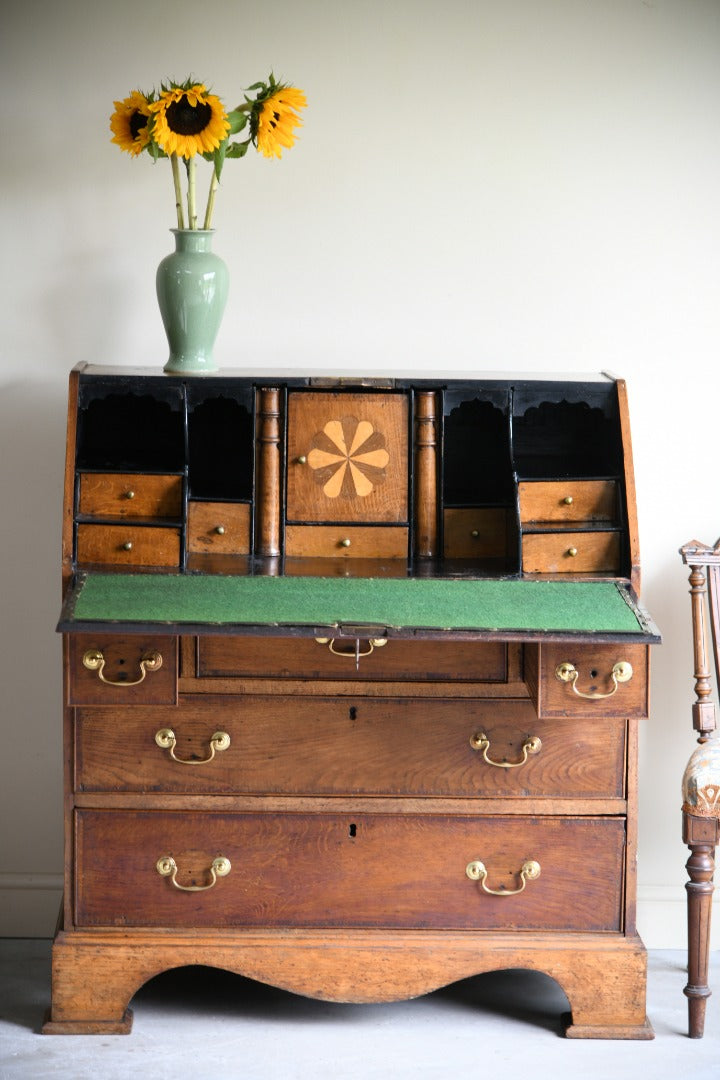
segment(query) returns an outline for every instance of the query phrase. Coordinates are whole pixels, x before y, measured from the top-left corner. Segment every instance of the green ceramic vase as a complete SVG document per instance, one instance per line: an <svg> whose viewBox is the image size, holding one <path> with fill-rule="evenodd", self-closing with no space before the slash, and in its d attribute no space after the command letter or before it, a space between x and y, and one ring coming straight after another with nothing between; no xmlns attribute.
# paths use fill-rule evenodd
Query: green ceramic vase
<svg viewBox="0 0 720 1080"><path fill-rule="evenodd" d="M156 279L157 297L169 347L169 358L164 367L166 373L201 374L217 371L213 357L213 348L223 315L228 293L229 276L227 267L221 258L212 252L212 239L214 230L189 230L173 229L176 249L159 263Z"/></svg>

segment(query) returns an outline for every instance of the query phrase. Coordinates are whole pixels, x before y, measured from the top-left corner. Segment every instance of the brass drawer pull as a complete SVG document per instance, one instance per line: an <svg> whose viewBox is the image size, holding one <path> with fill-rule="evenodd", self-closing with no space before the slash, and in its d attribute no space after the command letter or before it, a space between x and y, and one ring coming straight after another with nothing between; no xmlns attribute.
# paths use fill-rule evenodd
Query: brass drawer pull
<svg viewBox="0 0 720 1080"><path fill-rule="evenodd" d="M485 892L490 895L502 897L517 895L523 892L528 881L534 881L540 876L541 870L540 864L534 860L526 860L519 871L521 883L517 889L511 890L497 890L489 888L486 883L487 871L482 861L474 860L469 863L466 868L466 876L473 881L478 881Z"/></svg>
<svg viewBox="0 0 720 1080"><path fill-rule="evenodd" d="M156 744L162 749L167 749L171 758L178 763L189 765L203 765L213 760L216 752L221 752L229 748L231 741L229 734L221 731L214 733L209 740L210 752L208 757L201 759L182 759L176 756L175 749L177 742L174 731L169 728L164 728L157 731L155 738Z"/></svg>
<svg viewBox="0 0 720 1080"><path fill-rule="evenodd" d="M330 652L337 656L349 658L355 660L361 657L370 655L375 649L387 645L387 638L382 638L368 639L368 648L361 650L359 647L360 639L356 639L355 646L351 649L343 649L334 647L337 639L319 637L314 639L318 644L327 645Z"/></svg>
<svg viewBox="0 0 720 1080"><path fill-rule="evenodd" d="M209 884L200 886L186 886L179 884L177 880L178 867L172 855L161 856L156 865L157 872L164 877L171 877L171 882L173 886L182 891L193 892L206 891L215 885L219 877L227 876L231 870L230 860L223 856L218 856L213 860L209 870L212 879Z"/></svg>
<svg viewBox="0 0 720 1080"><path fill-rule="evenodd" d="M538 736L528 736L522 746L522 757L519 761L511 762L494 760L488 757L488 752L490 745L490 740L484 732L477 732L470 737L470 744L474 750L482 751L483 760L489 765L506 769L520 767L526 763L529 755L539 753L543 744Z"/></svg>
<svg viewBox="0 0 720 1080"><path fill-rule="evenodd" d="M96 649L92 649L85 652L82 660L84 667L91 671L97 671L100 681L108 685L118 687L130 687L138 685L143 682L148 671L157 671L162 665L162 655L156 651L149 652L139 660L140 678L133 680L111 680L106 678L103 673L105 661L102 651Z"/></svg>
<svg viewBox="0 0 720 1080"><path fill-rule="evenodd" d="M626 661L618 661L614 665L610 674L614 687L606 693L600 692L587 692L579 690L576 684L580 673L571 662L563 662L556 667L555 675L558 680L571 684L571 688L576 695L584 699L593 700L605 699L614 695L617 691L620 683L629 682L633 675L632 665Z"/></svg>

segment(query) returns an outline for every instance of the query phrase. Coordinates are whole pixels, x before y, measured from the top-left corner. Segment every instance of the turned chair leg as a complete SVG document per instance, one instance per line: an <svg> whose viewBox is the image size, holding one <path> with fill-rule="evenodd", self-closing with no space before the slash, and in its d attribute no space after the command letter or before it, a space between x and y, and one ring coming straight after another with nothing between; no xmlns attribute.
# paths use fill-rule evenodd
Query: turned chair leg
<svg viewBox="0 0 720 1080"><path fill-rule="evenodd" d="M717 841L717 822L711 819L697 817L683 813L684 841L689 847L691 854L686 865L690 880L686 883L688 923L688 982L683 991L688 998L688 1030L690 1038L701 1038L703 1034L707 999L711 993L707 982L710 944L711 905L714 888L713 879L715 861L714 848Z"/></svg>

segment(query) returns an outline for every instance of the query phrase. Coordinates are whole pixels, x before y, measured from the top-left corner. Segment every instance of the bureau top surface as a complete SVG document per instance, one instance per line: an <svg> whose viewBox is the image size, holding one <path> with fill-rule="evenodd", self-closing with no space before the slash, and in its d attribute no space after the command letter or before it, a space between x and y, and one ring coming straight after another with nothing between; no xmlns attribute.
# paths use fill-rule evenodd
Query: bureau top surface
<svg viewBox="0 0 720 1080"><path fill-rule="evenodd" d="M81 574L67 595L58 629L68 632L90 629L141 631L150 627L178 632L287 632L289 628L305 634L325 629L357 636L470 634L474 636L531 639L584 635L657 642L657 633L647 614L634 601L630 589L618 582L506 579L290 577L276 576L104 573Z"/></svg>

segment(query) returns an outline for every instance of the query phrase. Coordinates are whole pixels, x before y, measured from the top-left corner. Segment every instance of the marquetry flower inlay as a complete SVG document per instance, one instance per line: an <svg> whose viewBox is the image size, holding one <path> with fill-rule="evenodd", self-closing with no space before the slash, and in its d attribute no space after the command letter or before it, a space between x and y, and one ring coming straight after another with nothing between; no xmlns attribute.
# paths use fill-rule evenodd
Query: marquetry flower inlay
<svg viewBox="0 0 720 1080"><path fill-rule="evenodd" d="M314 478L328 498L366 496L385 480L385 473L390 457L385 447L385 437L368 421L349 416L338 420L330 420L321 431L316 433L312 440L306 463L314 470Z"/></svg>

